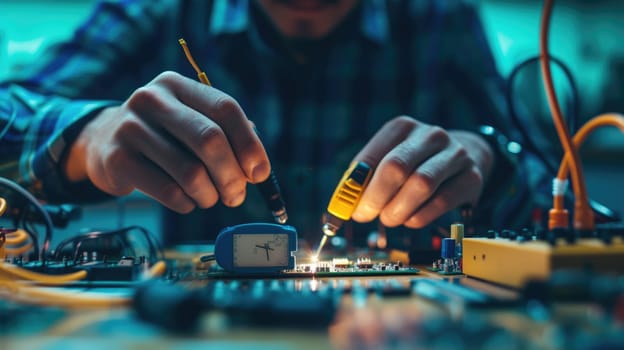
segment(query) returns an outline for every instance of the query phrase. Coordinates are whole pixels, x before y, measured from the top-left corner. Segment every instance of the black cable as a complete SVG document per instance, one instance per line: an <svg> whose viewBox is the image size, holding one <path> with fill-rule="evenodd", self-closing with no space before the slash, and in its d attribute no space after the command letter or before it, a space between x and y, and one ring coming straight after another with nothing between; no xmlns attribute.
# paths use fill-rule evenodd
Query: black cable
<svg viewBox="0 0 624 350"><path fill-rule="evenodd" d="M42 206L34 196L14 181L8 179L0 176L0 185L6 187L22 196L29 203L40 213L44 220L45 228L45 233L43 245L41 246L41 250L39 253L39 261L45 262L46 255L49 249L52 236L53 225L50 217L46 210Z"/></svg>
<svg viewBox="0 0 624 350"><path fill-rule="evenodd" d="M89 240L104 239L111 238L116 239L122 249L130 251L134 254L136 248L132 242L132 240L128 240L126 236L133 231L138 231L144 236L147 246L151 262L155 262L157 260L164 260L164 254L162 247L149 231L142 227L138 226L130 226L125 228L109 231L92 231L76 236L71 237L60 242L57 246L54 253L54 260L59 261L62 259L62 255L66 247L70 245L73 246L73 258L76 262L79 257L79 250L83 243Z"/></svg>
<svg viewBox="0 0 624 350"><path fill-rule="evenodd" d="M34 227L30 227L30 225L27 225L27 221L26 223L25 221L23 226L24 230L29 236L33 243L33 248L36 255L38 251L39 253L39 244L38 239L39 235L35 228Z"/></svg>
<svg viewBox="0 0 624 350"><path fill-rule="evenodd" d="M199 260L201 261L199 262L207 262L216 260L216 255L214 254L206 254L201 256L200 256Z"/></svg>
<svg viewBox="0 0 624 350"><path fill-rule="evenodd" d="M9 119L7 119L7 122L0 132L0 141L6 135L11 127L14 123L17 118L17 108L15 107L15 103L13 100L9 100L9 104L10 102L12 108L8 108L11 110L11 115Z"/></svg>
<svg viewBox="0 0 624 350"><path fill-rule="evenodd" d="M517 64L512 70L507 80L505 92L505 96L507 103L508 111L513 123L515 124L525 140L525 144L530 148L547 167L551 173L556 174L557 168L544 154L541 148L536 145L516 111L514 95L514 81L519 72L530 64L538 62L540 57L538 56L532 56ZM570 130L571 134L574 134L579 123L579 109L580 100L576 82L570 70L564 62L555 57L551 56L550 61L558 65L562 70L568 81L572 93L571 102L571 113L569 113L566 122Z"/></svg>

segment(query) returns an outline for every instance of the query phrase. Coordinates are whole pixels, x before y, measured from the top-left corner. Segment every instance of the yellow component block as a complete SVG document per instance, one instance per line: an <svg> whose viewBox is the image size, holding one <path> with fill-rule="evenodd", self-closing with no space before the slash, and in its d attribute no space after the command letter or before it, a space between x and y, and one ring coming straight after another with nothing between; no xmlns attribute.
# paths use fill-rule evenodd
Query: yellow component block
<svg viewBox="0 0 624 350"><path fill-rule="evenodd" d="M519 288L523 286L532 279L547 280L553 271L561 269L579 269L609 273L624 273L624 243L620 240L607 244L597 239L582 239L572 244L560 242L553 246L544 241L538 241L520 242L503 239L473 238L463 238L463 274L503 285Z"/></svg>
<svg viewBox="0 0 624 350"><path fill-rule="evenodd" d="M338 218L346 221L350 219L371 177L372 171L369 165L361 161L352 163L348 170L344 174L339 184L336 188L328 205L327 211Z"/></svg>

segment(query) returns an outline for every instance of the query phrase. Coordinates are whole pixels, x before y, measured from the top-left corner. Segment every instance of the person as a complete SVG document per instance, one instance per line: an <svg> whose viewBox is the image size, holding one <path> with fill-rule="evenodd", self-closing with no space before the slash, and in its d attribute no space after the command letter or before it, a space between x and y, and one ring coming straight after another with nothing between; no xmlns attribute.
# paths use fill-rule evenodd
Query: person
<svg viewBox="0 0 624 350"><path fill-rule="evenodd" d="M181 0L135 1L102 1L69 40L52 46L38 58L35 66L23 70L0 85L0 100L11 101L13 112L3 111L2 120L16 119L2 139L2 175L17 179L43 200L85 202L126 195L137 189L166 207L164 231L169 240L212 238L220 228L237 223L271 220L252 185L267 178L272 168L279 178L292 225L309 241L320 239L320 218L342 173L352 160L363 160L374 168L372 179L353 215L354 224L346 228L355 237L365 237L378 224L406 233L395 236L417 241L448 220L457 220L458 207L471 204L474 223L486 228L520 227L528 222L532 208L540 202L539 186L544 178L539 164L529 152L511 152L491 140L503 140L502 135L520 141L505 113L502 78L498 73L477 9L468 2L424 0L260 0L200 1ZM200 83L177 42L184 37L196 60L212 81L213 88ZM502 133L491 136L477 132L479 125L489 125Z"/></svg>

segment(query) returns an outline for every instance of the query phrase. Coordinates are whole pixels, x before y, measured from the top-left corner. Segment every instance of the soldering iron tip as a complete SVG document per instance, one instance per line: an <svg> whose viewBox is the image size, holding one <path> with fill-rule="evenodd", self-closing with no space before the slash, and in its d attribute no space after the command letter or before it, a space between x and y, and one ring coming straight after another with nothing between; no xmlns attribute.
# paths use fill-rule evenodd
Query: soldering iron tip
<svg viewBox="0 0 624 350"><path fill-rule="evenodd" d="M281 209L283 210L273 212L274 219L277 223L281 224L285 224L287 222L288 218L288 217L287 213L285 209Z"/></svg>

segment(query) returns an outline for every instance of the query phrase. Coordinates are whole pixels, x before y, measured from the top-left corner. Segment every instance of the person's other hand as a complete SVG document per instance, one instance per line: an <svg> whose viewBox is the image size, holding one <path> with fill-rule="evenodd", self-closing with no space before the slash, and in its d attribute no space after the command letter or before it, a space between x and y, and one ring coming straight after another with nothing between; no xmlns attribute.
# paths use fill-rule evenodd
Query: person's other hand
<svg viewBox="0 0 624 350"><path fill-rule="evenodd" d="M136 189L152 197L171 209L181 213L191 212L195 207L207 208L215 205L219 199L227 206L238 206L244 201L247 182L259 182L269 177L270 165L264 148L240 106L233 98L218 90L172 72L164 72L145 86L136 90L121 106L105 109L85 127L72 147L64 167L67 178L71 181L89 180L97 187L103 191L116 196L125 195Z"/></svg>
<svg viewBox="0 0 624 350"><path fill-rule="evenodd" d="M491 170L493 159L493 153L486 141L476 134L464 131L447 131L439 127L426 124L408 117L397 117L384 125L358 154L354 160L367 162L375 171L352 217L357 222L369 222L378 216L383 224L390 227L402 225L412 228L422 228L444 213L466 203L475 204L478 200L483 189L485 181Z"/></svg>

